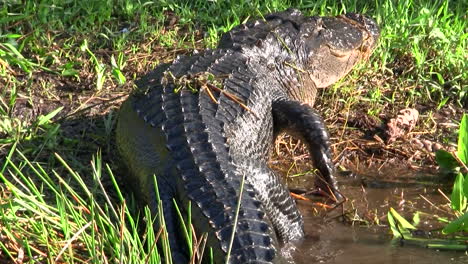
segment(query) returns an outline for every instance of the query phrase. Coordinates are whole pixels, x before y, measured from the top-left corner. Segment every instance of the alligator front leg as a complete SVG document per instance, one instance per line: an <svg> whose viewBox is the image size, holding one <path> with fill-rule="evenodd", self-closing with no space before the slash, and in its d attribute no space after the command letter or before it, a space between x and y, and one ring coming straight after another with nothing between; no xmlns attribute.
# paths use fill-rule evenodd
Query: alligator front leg
<svg viewBox="0 0 468 264"><path fill-rule="evenodd" d="M314 164L319 171L322 177L316 180L316 186L329 193L333 193L338 200L342 198L338 191L337 183L334 176L336 171L331 155L329 137L324 122L318 113L308 105L294 100L279 100L273 103L274 127L276 136L281 131L285 130L289 133L302 139L307 145Z"/></svg>

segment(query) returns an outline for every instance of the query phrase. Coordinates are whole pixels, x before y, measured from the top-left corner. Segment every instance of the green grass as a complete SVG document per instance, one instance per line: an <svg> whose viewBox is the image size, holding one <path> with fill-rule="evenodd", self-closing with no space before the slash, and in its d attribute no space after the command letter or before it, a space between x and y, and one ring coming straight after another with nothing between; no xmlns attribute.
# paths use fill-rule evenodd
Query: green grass
<svg viewBox="0 0 468 264"><path fill-rule="evenodd" d="M128 198L123 194L108 164L103 166L100 152L91 161L92 178L91 182L70 167L68 163L58 154L53 155L65 170L61 173L45 168L38 162L32 162L14 146L9 154L3 167L0 172L0 179L3 184L0 205L0 221L2 228L0 235L0 259L17 262L66 263L172 263L167 231L163 228L165 224L161 204L157 215L153 215L147 206L141 209L136 206L132 197ZM191 227L190 205L188 209L188 219L184 219L175 203L179 214L192 259L191 263L198 263L199 254L203 252L207 237L205 233L198 239ZM153 230L153 224L157 217L163 226L158 230ZM22 161L16 164L10 161L17 155ZM155 187L156 197L160 196ZM106 185L104 179L111 180Z"/></svg>
<svg viewBox="0 0 468 264"><path fill-rule="evenodd" d="M463 1L401 1L397 4L392 1L376 1L372 4L359 1L319 1L311 3L307 1L209 1L161 1L157 2L96 0L87 2L77 1L43 1L39 4L27 0L25 5L10 1L0 9L2 32L1 37L0 58L12 66L16 66L29 73L33 70L44 71L48 66L53 73L64 76L83 75L81 67L92 67L96 70L87 69L97 82L96 89L101 89L106 76L111 76L114 68L111 56L129 59L132 55L141 54L149 55L156 46L164 48L162 53L167 50L192 49L204 46L214 47L221 34L251 17L293 6L304 9L307 14L334 15L347 11L364 12L375 18L382 28L381 43L371 61L372 66L371 75L381 74L405 82L396 84L402 86L412 85L416 88L403 92L409 102L422 98L440 103L447 97L460 103L466 98L467 62L467 3ZM166 58L162 57L152 61L141 61L146 71ZM395 89L395 83L385 83L381 89ZM113 54L96 54L101 48ZM386 100L381 95L377 98L371 96L371 100ZM87 42L89 49L77 49ZM118 76L118 82L122 83L122 78ZM107 82L107 87L113 87Z"/></svg>
<svg viewBox="0 0 468 264"><path fill-rule="evenodd" d="M154 246L160 234L153 229L152 221L153 217L146 207L144 211L146 222L140 224L140 219L133 206L127 204L109 167L104 168L99 155L92 159L93 185L84 182L82 177L75 171L56 153L55 157L66 170L68 180L56 171L45 168L39 163L30 161L21 151L13 148L0 175L5 187L0 205L1 231L0 244L3 258L18 262L61 263L161 263L161 258ZM109 175L116 189L110 190L118 195L116 199L110 198L101 181L104 173ZM10 161L16 154L24 161L16 164ZM144 231L139 231L141 225Z"/></svg>
<svg viewBox="0 0 468 264"><path fill-rule="evenodd" d="M425 106L429 127L432 114L444 108L459 109L468 107L468 3L464 1L324 1L245 1L201 1L163 0L159 1L101 0L84 1L70 0L5 0L0 7L0 169L1 174L0 195L0 259L18 260L23 253L26 258L48 263L78 263L90 261L96 263L158 263L157 250L150 246L158 238L149 222L142 223L135 210L119 195L119 184L99 185L99 178L111 179L114 170L117 179L125 174L118 161L113 144L113 130L117 109L124 97L131 91L134 81L160 63L171 61L177 55L216 46L221 34L251 18L290 7L299 8L307 14L334 15L349 12L365 13L376 19L382 30L381 41L369 61L361 65L349 76L323 93L319 107L331 120L350 111L362 110L375 117L387 116L402 107ZM101 149L102 157L91 158ZM143 233L137 231L139 225L145 226ZM99 164L108 164L104 170Z"/></svg>

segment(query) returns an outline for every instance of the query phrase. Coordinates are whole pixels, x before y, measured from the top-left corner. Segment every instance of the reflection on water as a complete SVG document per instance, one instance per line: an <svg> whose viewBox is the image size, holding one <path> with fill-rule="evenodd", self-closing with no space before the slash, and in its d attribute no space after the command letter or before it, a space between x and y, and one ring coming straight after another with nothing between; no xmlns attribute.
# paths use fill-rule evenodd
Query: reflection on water
<svg viewBox="0 0 468 264"><path fill-rule="evenodd" d="M468 255L464 252L440 251L412 246L403 246L397 241L392 241L388 226L371 225L371 227L353 226L341 222L337 220L327 220L322 216L314 215L309 204L299 202L304 217L307 239L293 245L286 245L282 250L283 255L291 257L290 263L301 263L372 264L376 263L407 264L421 264L468 263ZM437 204L444 204L444 199L437 190L439 188L446 189L446 185L442 184L439 176L415 175L406 175L399 173L395 173L387 177L374 177L362 176L355 180L341 180L342 191L350 200L347 205L347 209L352 208L359 213L371 212L382 222L386 223L386 214L390 205L401 212L413 212L417 210L433 214L443 215L442 210L437 210L430 206L421 196ZM424 228L432 229L434 222L429 221ZM365 183L364 189L361 183Z"/></svg>

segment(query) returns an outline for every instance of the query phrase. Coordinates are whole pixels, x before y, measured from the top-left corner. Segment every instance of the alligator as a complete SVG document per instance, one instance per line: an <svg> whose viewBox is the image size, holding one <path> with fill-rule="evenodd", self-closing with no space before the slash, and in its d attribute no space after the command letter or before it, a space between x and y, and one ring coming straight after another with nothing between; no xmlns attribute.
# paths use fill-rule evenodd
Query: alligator
<svg viewBox="0 0 468 264"><path fill-rule="evenodd" d="M187 263L190 258L180 225L179 211L186 218L189 202L192 225L197 233L207 233L206 247L211 249L214 263L277 263L282 261L278 250L282 244L304 237L303 220L287 188L276 173L267 165L269 154L278 133L286 132L298 137L307 145L314 165L322 176L316 183L318 188L339 197L326 127L318 112L312 109L318 89L331 85L348 73L355 64L369 56L379 36L379 28L373 20L362 15L351 13L334 17L305 16L297 9L288 9L236 27L222 36L217 48L178 57L171 63L163 63L138 81L136 91L121 105L116 132L117 147L129 172L127 179L135 189L135 193L157 214L159 204L162 208L164 218L156 218L156 229L164 225L167 231L173 263Z"/></svg>

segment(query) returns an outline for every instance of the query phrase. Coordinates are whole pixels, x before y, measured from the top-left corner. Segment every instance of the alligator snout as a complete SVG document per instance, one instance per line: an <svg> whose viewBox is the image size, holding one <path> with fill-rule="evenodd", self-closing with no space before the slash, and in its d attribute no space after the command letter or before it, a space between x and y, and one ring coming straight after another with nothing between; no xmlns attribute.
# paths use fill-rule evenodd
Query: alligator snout
<svg viewBox="0 0 468 264"><path fill-rule="evenodd" d="M372 19L366 16L361 14L352 13L348 13L344 16L355 21L364 26L367 32L371 35L373 39L378 39L380 35L380 30L375 20Z"/></svg>
<svg viewBox="0 0 468 264"><path fill-rule="evenodd" d="M363 31L363 32L367 33L367 39L363 43L370 52L373 49L377 43L377 41L380 36L380 30L376 21L366 16L361 14L352 13L348 13L343 16L352 21L353 21L357 22L359 26Z"/></svg>

